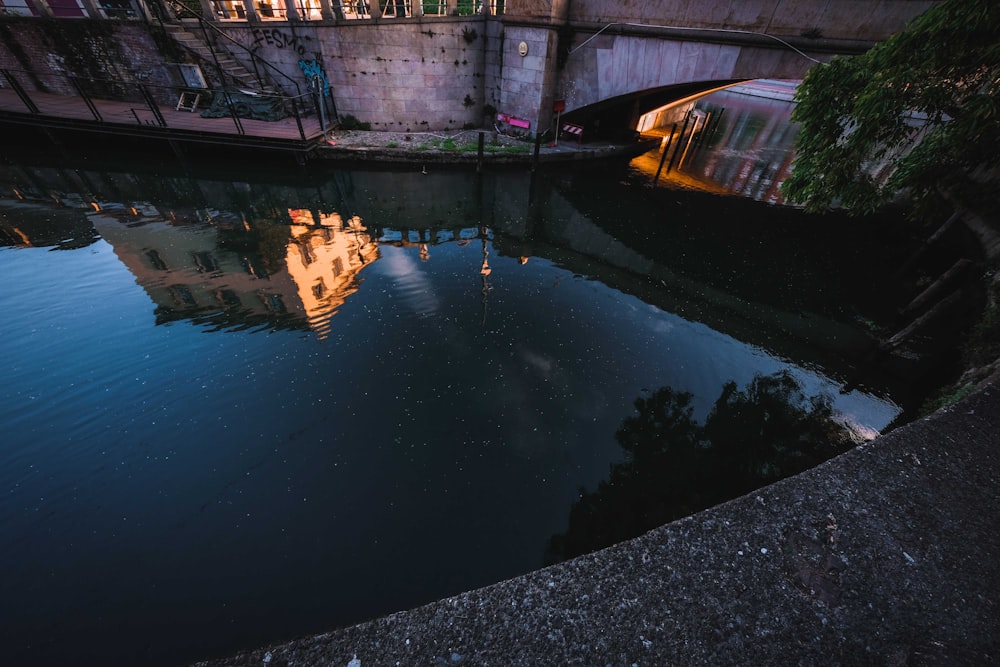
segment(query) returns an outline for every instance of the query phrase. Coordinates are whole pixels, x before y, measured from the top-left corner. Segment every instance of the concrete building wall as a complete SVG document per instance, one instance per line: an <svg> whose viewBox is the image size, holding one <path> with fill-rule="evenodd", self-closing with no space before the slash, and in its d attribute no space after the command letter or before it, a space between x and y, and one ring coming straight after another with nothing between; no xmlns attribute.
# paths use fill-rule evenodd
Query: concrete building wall
<svg viewBox="0 0 1000 667"><path fill-rule="evenodd" d="M282 71L289 78L271 77L290 93L285 81L294 80L305 90L306 79L299 65L300 61L319 61L331 87L337 111L341 117L349 115L369 124L373 130L412 131L435 129L456 129L481 126L488 82L487 61L497 63L485 19L479 16L423 22L383 22L374 27L366 24L314 25L292 24L263 28L248 25L226 26L225 30L233 38ZM235 49L233 54L251 68L250 58Z"/></svg>

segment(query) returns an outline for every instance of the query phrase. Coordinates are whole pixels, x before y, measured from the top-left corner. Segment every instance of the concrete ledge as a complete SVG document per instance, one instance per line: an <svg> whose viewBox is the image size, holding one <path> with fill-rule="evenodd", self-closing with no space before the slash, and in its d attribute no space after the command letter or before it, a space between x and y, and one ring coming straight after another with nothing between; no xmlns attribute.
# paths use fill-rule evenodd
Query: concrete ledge
<svg viewBox="0 0 1000 667"><path fill-rule="evenodd" d="M441 139L450 136L462 139L464 143L474 142L480 130L465 130L437 133L420 133L361 131L348 131L338 134L332 142L322 143L314 150L312 158L353 163L375 163L392 165L407 164L432 164L466 168L480 162L477 150L444 150L424 145L421 150L421 143L428 135ZM484 151L481 163L485 166L514 166L529 167L535 163L546 164L610 159L627 160L651 150L659 145L661 137L645 137L634 141L622 142L601 141L579 144L574 141L562 141L554 146L548 142L541 143L536 160L533 142L505 139L505 147L518 146L525 150L518 152Z"/></svg>
<svg viewBox="0 0 1000 667"><path fill-rule="evenodd" d="M953 665L996 664L1000 656L1000 388L996 379L955 407L903 427L808 472L601 551L530 574L356 626L200 665L324 665L370 667L374 665L795 665Z"/></svg>

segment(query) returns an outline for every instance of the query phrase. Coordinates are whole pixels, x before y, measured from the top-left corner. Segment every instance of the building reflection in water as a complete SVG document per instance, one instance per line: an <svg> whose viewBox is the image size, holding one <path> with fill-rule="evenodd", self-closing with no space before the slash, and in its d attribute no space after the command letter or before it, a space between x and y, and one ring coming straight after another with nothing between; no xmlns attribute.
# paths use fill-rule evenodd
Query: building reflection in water
<svg viewBox="0 0 1000 667"><path fill-rule="evenodd" d="M347 298L358 289L358 273L378 257L378 247L357 215L344 221L339 214L300 209L287 209L288 220L250 220L231 212L201 210L180 214L176 211L164 212L152 205L128 206L105 204L87 217L155 303L158 323L189 318L223 327L309 327L322 338L329 334L330 320Z"/></svg>

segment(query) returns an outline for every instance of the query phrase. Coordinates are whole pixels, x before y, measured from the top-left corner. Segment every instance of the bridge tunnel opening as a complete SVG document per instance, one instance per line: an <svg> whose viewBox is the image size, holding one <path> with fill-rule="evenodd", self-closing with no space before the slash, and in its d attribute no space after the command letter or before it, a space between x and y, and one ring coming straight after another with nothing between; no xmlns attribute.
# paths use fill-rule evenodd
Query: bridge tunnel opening
<svg viewBox="0 0 1000 667"><path fill-rule="evenodd" d="M611 98L567 112L561 116L559 131L563 133L568 132L584 142L597 141L626 141L636 139L642 134L663 134L662 125L668 123L669 114L664 112L671 107L717 90L747 81L746 79L693 82L643 90Z"/></svg>

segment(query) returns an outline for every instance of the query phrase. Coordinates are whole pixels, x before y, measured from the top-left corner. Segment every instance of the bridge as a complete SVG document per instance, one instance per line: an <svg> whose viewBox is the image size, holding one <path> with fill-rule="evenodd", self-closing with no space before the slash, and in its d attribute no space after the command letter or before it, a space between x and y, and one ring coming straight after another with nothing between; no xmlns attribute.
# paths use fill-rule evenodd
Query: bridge
<svg viewBox="0 0 1000 667"><path fill-rule="evenodd" d="M801 78L809 68L838 54L858 54L903 28L908 21L935 4L935 0L620 0L386 0L373 4L367 0L199 0L200 11L175 0L116 0L98 5L92 0L0 0L0 87L11 87L30 99L33 92L85 97L93 86L152 105L175 105L186 90L225 89L299 100L306 113L315 113L323 127L336 116L377 130L416 131L497 126L530 137L555 126L556 113L609 131L633 129L639 115L684 95L743 80L758 78Z"/></svg>

